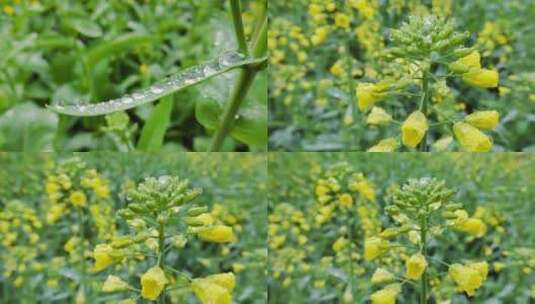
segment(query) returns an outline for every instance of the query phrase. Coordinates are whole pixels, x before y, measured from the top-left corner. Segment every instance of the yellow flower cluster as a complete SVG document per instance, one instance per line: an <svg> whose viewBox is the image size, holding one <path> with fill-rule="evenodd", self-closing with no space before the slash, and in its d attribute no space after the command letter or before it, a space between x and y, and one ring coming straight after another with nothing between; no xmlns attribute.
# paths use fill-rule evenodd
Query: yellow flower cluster
<svg viewBox="0 0 535 304"><path fill-rule="evenodd" d="M232 304L232 292L235 286L235 277L233 273L222 273L220 274L212 275L204 278L194 279L191 285L192 290L199 299L202 304Z"/></svg>
<svg viewBox="0 0 535 304"><path fill-rule="evenodd" d="M485 262L478 262L476 263L458 264L454 264L450 265L448 272L450 276L453 280L457 286L458 291L466 292L469 296L473 296L476 290L481 287L484 281L486 280L488 272L488 264Z"/></svg>

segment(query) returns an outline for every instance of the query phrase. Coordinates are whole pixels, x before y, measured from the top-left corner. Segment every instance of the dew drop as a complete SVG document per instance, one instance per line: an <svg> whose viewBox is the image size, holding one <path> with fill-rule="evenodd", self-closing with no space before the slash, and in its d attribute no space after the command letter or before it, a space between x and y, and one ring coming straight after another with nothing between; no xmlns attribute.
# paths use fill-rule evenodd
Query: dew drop
<svg viewBox="0 0 535 304"><path fill-rule="evenodd" d="M155 94L159 94L163 92L163 89L159 86L153 86L150 90L151 92Z"/></svg>
<svg viewBox="0 0 535 304"><path fill-rule="evenodd" d="M143 98L143 94L139 93L133 93L132 95L133 99L137 100Z"/></svg>
<svg viewBox="0 0 535 304"><path fill-rule="evenodd" d="M205 76L214 74L216 73L216 69L212 67L209 65L208 65L204 67L203 71L205 75Z"/></svg>

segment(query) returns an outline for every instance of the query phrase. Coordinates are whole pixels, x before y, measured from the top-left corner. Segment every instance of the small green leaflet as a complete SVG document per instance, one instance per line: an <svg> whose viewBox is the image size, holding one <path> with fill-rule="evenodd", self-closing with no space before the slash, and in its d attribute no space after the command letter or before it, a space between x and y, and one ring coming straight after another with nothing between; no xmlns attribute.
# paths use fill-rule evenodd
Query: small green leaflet
<svg viewBox="0 0 535 304"><path fill-rule="evenodd" d="M174 75L160 81L150 87L134 93L130 95L126 95L120 98L94 104L82 103L69 105L65 105L60 103L48 106L51 110L63 114L75 116L97 116L130 109L138 106L158 100L160 98L224 73L236 68L247 65L260 63L266 60L266 58L257 58L249 57L234 51L224 53L220 56L204 63L184 70Z"/></svg>

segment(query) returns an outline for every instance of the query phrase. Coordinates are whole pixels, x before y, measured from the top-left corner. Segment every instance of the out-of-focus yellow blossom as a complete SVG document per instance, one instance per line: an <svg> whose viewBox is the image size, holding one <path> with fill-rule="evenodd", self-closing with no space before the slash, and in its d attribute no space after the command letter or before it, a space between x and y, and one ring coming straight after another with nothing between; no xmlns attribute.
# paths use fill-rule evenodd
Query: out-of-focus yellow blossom
<svg viewBox="0 0 535 304"><path fill-rule="evenodd" d="M386 112L383 108L374 106L371 111L368 115L367 119L367 123L373 125L385 125L389 124L392 120L392 116Z"/></svg>
<svg viewBox="0 0 535 304"><path fill-rule="evenodd" d="M395 304L396 302L396 298L401 291L401 287L400 284L391 284L380 290L373 293L370 298L372 302L372 304Z"/></svg>
<svg viewBox="0 0 535 304"><path fill-rule="evenodd" d="M341 205L345 207L350 207L353 203L353 199L351 195L347 193L343 193L345 194L341 194L338 199Z"/></svg>
<svg viewBox="0 0 535 304"><path fill-rule="evenodd" d="M106 268L112 264L113 264L114 260L112 256L111 255L113 251L113 249L110 245L106 244L100 244L95 247L93 254L95 261L94 271L100 271Z"/></svg>
<svg viewBox="0 0 535 304"><path fill-rule="evenodd" d="M118 304L135 304L137 303L135 299L129 298L130 299L125 299L118 302Z"/></svg>
<svg viewBox="0 0 535 304"><path fill-rule="evenodd" d="M70 202L75 206L78 207L82 207L86 205L87 199L85 194L81 191L74 191L70 193L69 198Z"/></svg>
<svg viewBox="0 0 535 304"><path fill-rule="evenodd" d="M469 124L480 129L495 129L499 121L499 113L496 111L477 111L465 117L465 121Z"/></svg>
<svg viewBox="0 0 535 304"><path fill-rule="evenodd" d="M152 300L152 301L156 300L163 290L168 281L162 269L158 266L154 266L141 276L141 285L142 289L141 294L144 299Z"/></svg>
<svg viewBox="0 0 535 304"><path fill-rule="evenodd" d="M77 247L80 243L81 239L78 237L72 237L66 242L64 246L64 250L70 254L75 251Z"/></svg>
<svg viewBox="0 0 535 304"><path fill-rule="evenodd" d="M375 284L388 283L394 280L394 278L395 278L393 274L387 270L383 268L378 268L374 273L371 278L371 282Z"/></svg>
<svg viewBox="0 0 535 304"><path fill-rule="evenodd" d="M471 235L479 238L484 236L486 234L487 228L486 224L481 220L477 218L470 218L466 220L461 222L455 226L456 229L467 233Z"/></svg>
<svg viewBox="0 0 535 304"><path fill-rule="evenodd" d="M505 264L501 262L495 262L494 261L493 266L494 271L498 273L499 272L505 268Z"/></svg>
<svg viewBox="0 0 535 304"><path fill-rule="evenodd" d="M124 281L120 278L116 276L112 275L109 275L104 283L102 287L102 291L105 292L113 292L124 291L129 289L129 284Z"/></svg>
<svg viewBox="0 0 535 304"><path fill-rule="evenodd" d="M375 1L371 0L348 0L348 4L352 7L358 10L361 15L365 18L373 18L376 12L376 5Z"/></svg>
<svg viewBox="0 0 535 304"><path fill-rule="evenodd" d="M332 74L337 77L340 77L344 75L343 62L340 60L331 66L330 70L331 74Z"/></svg>
<svg viewBox="0 0 535 304"><path fill-rule="evenodd" d="M373 202L376 200L375 191L373 184L362 175L364 174L358 174L357 176L352 179L349 183L348 188L353 191L357 191L358 192L368 200Z"/></svg>
<svg viewBox="0 0 535 304"><path fill-rule="evenodd" d="M456 138L464 149L469 152L488 152L492 148L492 144L491 139L478 129L469 124L462 122L458 122L454 124L453 129Z"/></svg>
<svg viewBox="0 0 535 304"><path fill-rule="evenodd" d="M463 81L464 81L470 85L483 88L493 88L498 86L499 76L498 72L496 70L480 69L482 70L473 71L465 73L462 77Z"/></svg>
<svg viewBox="0 0 535 304"><path fill-rule="evenodd" d="M203 304L232 304L232 291L235 286L235 277L233 273L223 273L193 280L191 286L192 290L201 302Z"/></svg>
<svg viewBox="0 0 535 304"><path fill-rule="evenodd" d="M450 145L453 141L453 137L451 136L446 136L441 138L432 144L433 151L438 152L446 151Z"/></svg>
<svg viewBox="0 0 535 304"><path fill-rule="evenodd" d="M385 252L385 251L388 247L388 242L380 238L376 237L373 237L365 239L364 246L364 257L366 261L370 261L376 258L380 255Z"/></svg>
<svg viewBox="0 0 535 304"><path fill-rule="evenodd" d="M392 152L396 150L399 146L399 142L396 138L390 137L392 138L387 138L380 141L380 142L373 146L368 149L367 152Z"/></svg>
<svg viewBox="0 0 535 304"><path fill-rule="evenodd" d="M336 13L335 18L335 24L336 26L344 29L348 29L350 26L351 21L350 17L345 14L341 13Z"/></svg>
<svg viewBox="0 0 535 304"><path fill-rule="evenodd" d="M234 263L233 262L232 267L233 272L237 273L241 272L246 269L245 265L244 265L240 263Z"/></svg>
<svg viewBox="0 0 535 304"><path fill-rule="evenodd" d="M5 5L3 8L4 13L8 15L13 15L15 11L13 7L9 5Z"/></svg>
<svg viewBox="0 0 535 304"><path fill-rule="evenodd" d="M388 89L389 85L385 83L371 84L373 83L359 83L356 89L356 94L358 101L358 107L360 111L364 111L375 104L376 102L380 100L384 92Z"/></svg>
<svg viewBox="0 0 535 304"><path fill-rule="evenodd" d="M415 280L419 280L423 273L424 273L427 266L427 262L424 256L420 253L413 255L406 260L406 272L405 276L410 279Z"/></svg>
<svg viewBox="0 0 535 304"><path fill-rule="evenodd" d="M337 252L337 253L343 250L348 243L348 240L343 237L339 237L333 244L332 247L333 251Z"/></svg>
<svg viewBox="0 0 535 304"><path fill-rule="evenodd" d="M481 68L481 62L480 64L481 59L479 51L475 51L470 54L460 59L451 65L460 65L466 68L468 70L466 71L473 70L480 70Z"/></svg>
<svg viewBox="0 0 535 304"><path fill-rule="evenodd" d="M219 243L227 243L235 241L235 237L232 228L228 226L222 225L216 225L216 226L204 228L199 231L198 235L202 240L210 242Z"/></svg>
<svg viewBox="0 0 535 304"><path fill-rule="evenodd" d="M328 26L323 26L316 28L311 38L311 42L315 45L318 45L324 42L327 38L330 31Z"/></svg>
<svg viewBox="0 0 535 304"><path fill-rule="evenodd" d="M476 289L481 287L487 276L488 270L488 264L485 262L481 262L477 263L469 263L464 265L458 264L454 264L450 265L448 273L455 283L456 283L458 291L462 291L466 292L470 296L474 296Z"/></svg>
<svg viewBox="0 0 535 304"><path fill-rule="evenodd" d="M402 141L404 145L414 148L421 142L424 136L428 129L428 125L427 120L424 114L420 111L415 111L406 119L402 125L401 129L402 133Z"/></svg>

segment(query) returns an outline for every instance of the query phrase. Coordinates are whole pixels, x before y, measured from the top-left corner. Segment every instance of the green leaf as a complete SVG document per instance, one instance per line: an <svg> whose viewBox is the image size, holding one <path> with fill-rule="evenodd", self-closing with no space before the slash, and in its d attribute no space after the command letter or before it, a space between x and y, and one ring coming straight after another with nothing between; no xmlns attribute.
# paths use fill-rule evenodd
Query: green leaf
<svg viewBox="0 0 535 304"><path fill-rule="evenodd" d="M88 37L95 38L102 36L103 33L101 28L98 24L91 20L83 18L73 18L69 20L71 26L77 31L81 34Z"/></svg>
<svg viewBox="0 0 535 304"><path fill-rule="evenodd" d="M96 116L129 109L148 103L152 102L175 92L197 84L206 80L240 67L247 65L264 62L267 58L256 58L246 57L236 52L227 52L216 58L204 63L184 70L157 83L150 87L132 94L116 99L105 102L93 104L84 104L66 105L58 104L50 105L49 108L54 111L59 113L76 116Z"/></svg>
<svg viewBox="0 0 535 304"><path fill-rule="evenodd" d="M0 137L3 137L4 143L0 146L0 150L7 151L25 151L30 152L53 151L53 145L58 125L58 119L57 115L39 107L31 103L23 103L12 108L0 117Z"/></svg>
<svg viewBox="0 0 535 304"><path fill-rule="evenodd" d="M173 95L168 95L162 99L158 105L156 106L148 120L143 127L140 139L137 148L142 151L159 151L164 141L165 133L170 124L170 120L173 107Z"/></svg>
<svg viewBox="0 0 535 304"><path fill-rule="evenodd" d="M84 59L85 64L90 68L94 66L100 61L106 58L116 55L120 54L131 48L137 47L141 44L149 43L155 40L154 36L129 33L118 37L110 41L103 42L92 48L85 54Z"/></svg>
<svg viewBox="0 0 535 304"><path fill-rule="evenodd" d="M255 146L265 147L268 139L267 128L267 72L263 72L258 75L239 112L235 123L229 134L236 139L251 146ZM215 130L219 125L223 112L222 105L214 99L210 98L205 98L196 103L196 118L204 127L210 130Z"/></svg>

